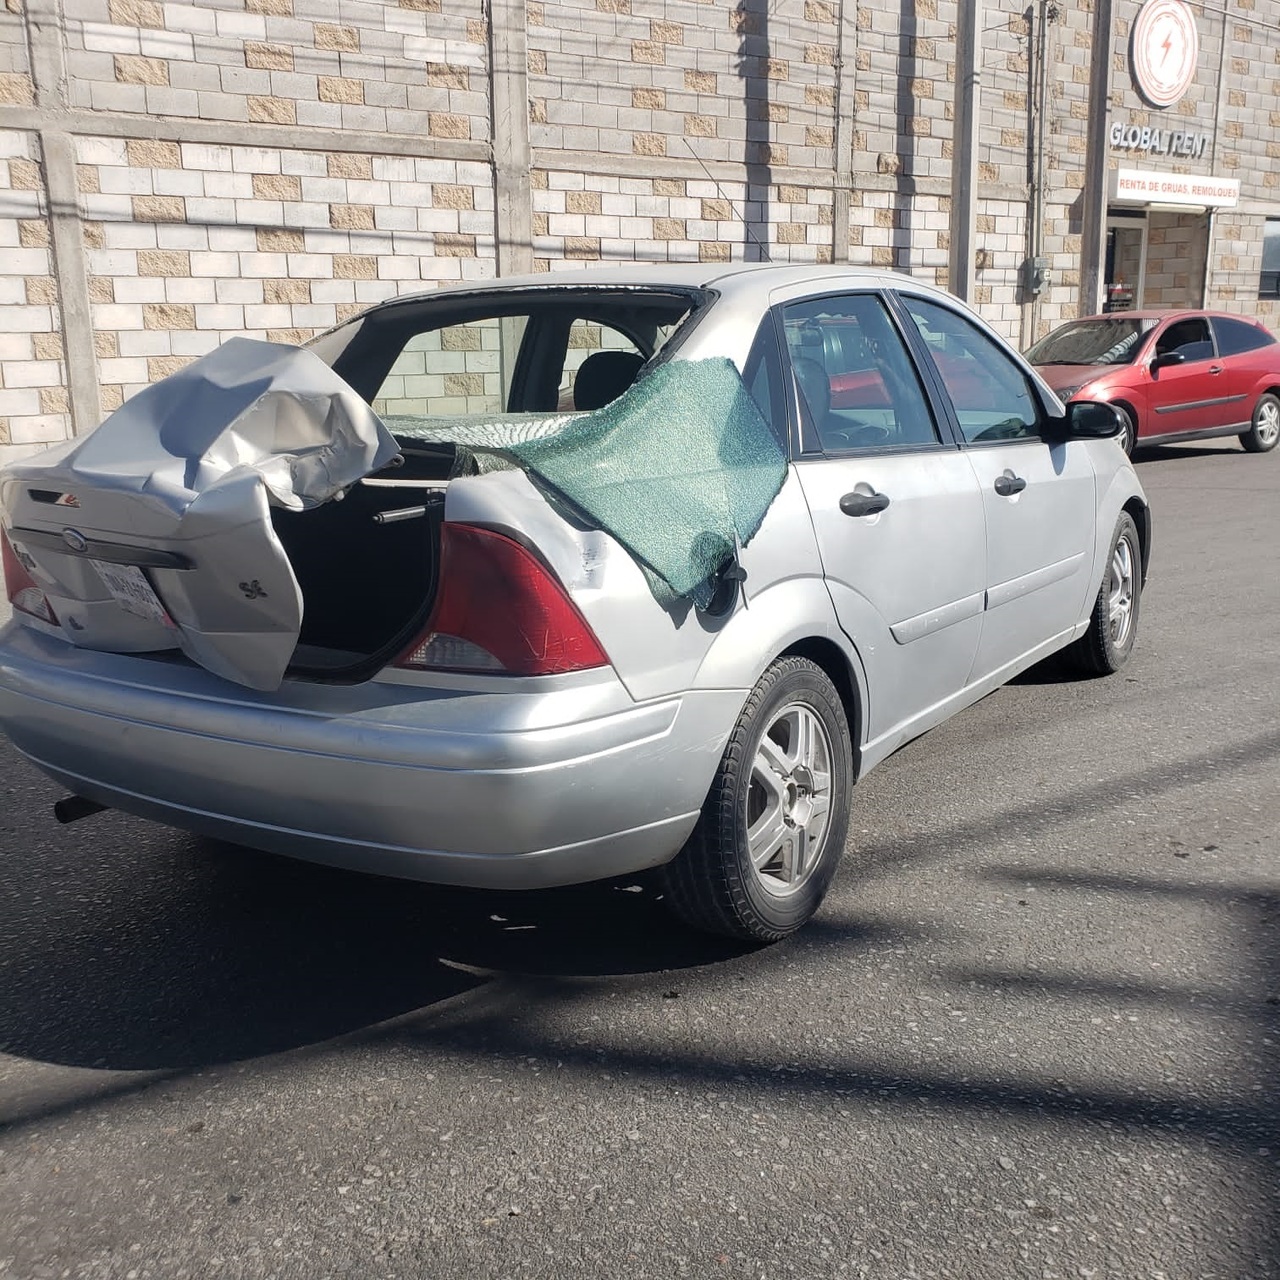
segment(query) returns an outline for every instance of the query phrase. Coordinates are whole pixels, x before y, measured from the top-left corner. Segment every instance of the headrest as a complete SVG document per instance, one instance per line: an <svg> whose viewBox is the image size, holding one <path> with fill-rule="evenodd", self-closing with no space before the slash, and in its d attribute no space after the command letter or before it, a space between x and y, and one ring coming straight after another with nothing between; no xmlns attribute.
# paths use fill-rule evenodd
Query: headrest
<svg viewBox="0 0 1280 1280"><path fill-rule="evenodd" d="M598 409L618 398L631 386L646 361L639 353L605 350L593 353L581 364L574 382L573 395L575 409L582 411Z"/></svg>

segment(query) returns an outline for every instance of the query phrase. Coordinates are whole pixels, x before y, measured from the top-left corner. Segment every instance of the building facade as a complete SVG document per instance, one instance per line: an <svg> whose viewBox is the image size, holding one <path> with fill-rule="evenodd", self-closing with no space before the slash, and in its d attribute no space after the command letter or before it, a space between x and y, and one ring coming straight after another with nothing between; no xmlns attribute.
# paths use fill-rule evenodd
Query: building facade
<svg viewBox="0 0 1280 1280"><path fill-rule="evenodd" d="M446 282L630 260L849 262L902 269L945 284L951 255L957 0L43 0L4 0L0 20L0 463L92 427L127 396L236 334L299 342L381 298ZM1168 0L983 0L976 72L976 164L963 181L976 195L973 304L1000 330L1023 346L1062 320L1103 305L1211 305L1280 321L1280 0L1224 0L1211 6ZM1084 269L1087 246L1098 249L1098 272Z"/></svg>

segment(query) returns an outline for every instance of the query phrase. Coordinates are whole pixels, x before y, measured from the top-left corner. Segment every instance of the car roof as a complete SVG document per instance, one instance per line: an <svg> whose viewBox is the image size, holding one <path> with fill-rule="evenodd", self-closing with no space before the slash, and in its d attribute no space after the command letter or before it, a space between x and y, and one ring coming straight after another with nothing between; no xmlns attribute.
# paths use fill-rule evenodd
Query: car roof
<svg viewBox="0 0 1280 1280"><path fill-rule="evenodd" d="M825 282L860 288L908 288L922 293L940 295L942 291L905 273L874 269L851 264L693 263L636 262L624 264L592 265L578 269L501 277L486 280L453 282L429 291L397 295L376 305L373 309L461 293L472 294L513 290L544 290L584 288L618 288L675 289L714 288L740 296L758 293L765 301L773 290L804 284L820 286Z"/></svg>
<svg viewBox="0 0 1280 1280"><path fill-rule="evenodd" d="M1202 309L1184 308L1182 309L1145 309L1118 311L1096 314L1080 318L1086 321L1121 319L1162 321L1170 319L1193 318L1203 317L1235 320L1264 327L1258 320L1249 316L1212 309Z"/></svg>

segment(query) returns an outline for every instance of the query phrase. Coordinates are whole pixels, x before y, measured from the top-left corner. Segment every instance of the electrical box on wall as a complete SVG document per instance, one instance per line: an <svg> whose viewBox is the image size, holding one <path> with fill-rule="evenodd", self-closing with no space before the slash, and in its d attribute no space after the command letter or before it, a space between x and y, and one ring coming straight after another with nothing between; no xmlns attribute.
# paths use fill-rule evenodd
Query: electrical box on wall
<svg viewBox="0 0 1280 1280"><path fill-rule="evenodd" d="M1047 260L1043 257L1030 257L1024 260L1022 268L1024 294L1032 297L1037 296L1041 293L1048 283Z"/></svg>

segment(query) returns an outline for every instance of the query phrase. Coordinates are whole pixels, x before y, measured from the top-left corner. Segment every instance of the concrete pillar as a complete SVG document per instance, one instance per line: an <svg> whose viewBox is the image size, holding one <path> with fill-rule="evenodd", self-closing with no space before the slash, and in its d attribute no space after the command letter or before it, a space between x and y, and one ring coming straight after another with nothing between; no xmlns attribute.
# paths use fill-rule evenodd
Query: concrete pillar
<svg viewBox="0 0 1280 1280"><path fill-rule="evenodd" d="M858 0L840 0L837 12L838 33L837 38L833 215L833 262L846 264L850 259L850 229L851 191L853 180L853 150L855 131L855 95Z"/></svg>
<svg viewBox="0 0 1280 1280"><path fill-rule="evenodd" d="M26 10L36 102L42 123L38 131L51 226L52 263L59 302L59 315L73 434L86 434L99 424L102 414L88 281L88 270L78 198L73 138L57 122L67 110L65 49L57 0L28 0Z"/></svg>
<svg viewBox="0 0 1280 1280"><path fill-rule="evenodd" d="M958 8L951 202L952 224L948 287L965 302L973 303L975 290L978 107L980 92L982 0L959 0Z"/></svg>
<svg viewBox="0 0 1280 1280"><path fill-rule="evenodd" d="M1083 317L1101 310L1105 268L1106 220L1107 195L1106 191L1112 51L1112 0L1094 0L1087 133L1087 149L1085 179L1082 195L1082 235L1079 313Z"/></svg>
<svg viewBox="0 0 1280 1280"><path fill-rule="evenodd" d="M497 265L500 276L533 271L531 174L532 160L529 129L527 23L525 0L490 0L490 92L495 199L495 230Z"/></svg>

